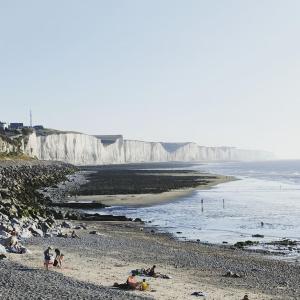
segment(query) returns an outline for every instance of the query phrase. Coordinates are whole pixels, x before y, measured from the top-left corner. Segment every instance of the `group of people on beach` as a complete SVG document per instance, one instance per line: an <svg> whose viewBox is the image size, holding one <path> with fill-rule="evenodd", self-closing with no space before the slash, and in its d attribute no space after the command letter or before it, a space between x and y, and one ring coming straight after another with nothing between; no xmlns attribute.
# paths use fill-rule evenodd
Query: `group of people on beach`
<svg viewBox="0 0 300 300"><path fill-rule="evenodd" d="M140 269L132 270L125 283L121 284L116 283L115 282L113 286L121 289L130 290L136 290L145 291L150 290L150 286L148 282L147 282L145 278L140 282L138 282L136 275L143 276L144 276L156 278L160 277L161 278L170 278L169 276L160 274L155 271L156 267L156 265L154 265L150 268L146 269Z"/></svg>
<svg viewBox="0 0 300 300"><path fill-rule="evenodd" d="M55 257L53 253L52 252L53 248L50 246L44 251L44 265L47 271L49 268L49 266L57 267L58 268L62 268L64 258L64 254L58 249L57 249L54 250L55 254Z"/></svg>

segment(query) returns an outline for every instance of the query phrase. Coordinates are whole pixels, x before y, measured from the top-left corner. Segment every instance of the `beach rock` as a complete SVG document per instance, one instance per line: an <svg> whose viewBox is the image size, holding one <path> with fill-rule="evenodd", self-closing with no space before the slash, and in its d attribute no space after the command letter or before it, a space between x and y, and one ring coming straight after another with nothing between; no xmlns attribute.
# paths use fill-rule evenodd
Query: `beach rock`
<svg viewBox="0 0 300 300"><path fill-rule="evenodd" d="M228 270L224 276L225 277L237 278L241 278L241 276L237 273L233 272L229 270L229 272Z"/></svg>
<svg viewBox="0 0 300 300"><path fill-rule="evenodd" d="M54 202L50 204L52 205L51 206L68 208L75 209L101 209L106 207L108 206L101 204L103 203L95 202Z"/></svg>
<svg viewBox="0 0 300 300"><path fill-rule="evenodd" d="M246 240L248 241L241 241L234 244L235 247L240 248L244 248L246 246L252 246L258 244L258 242L256 241Z"/></svg>
<svg viewBox="0 0 300 300"><path fill-rule="evenodd" d="M24 228L19 235L19 237L24 239L29 238L31 238L33 235L31 231L27 228Z"/></svg>
<svg viewBox="0 0 300 300"><path fill-rule="evenodd" d="M255 234L251 236L253 237L260 238L264 238L264 235L260 234Z"/></svg>
<svg viewBox="0 0 300 300"><path fill-rule="evenodd" d="M90 231L89 234L100 235L102 234L97 231Z"/></svg>
<svg viewBox="0 0 300 300"><path fill-rule="evenodd" d="M0 253L2 254L7 252L5 247L4 246L0 244Z"/></svg>
<svg viewBox="0 0 300 300"><path fill-rule="evenodd" d="M121 216L107 215L102 215L95 213L97 214L85 214L80 218L84 221L132 221L132 219L125 216Z"/></svg>
<svg viewBox="0 0 300 300"><path fill-rule="evenodd" d="M18 225L22 225L21 221L16 218L13 218L11 221L11 223L12 225L17 224Z"/></svg>
<svg viewBox="0 0 300 300"><path fill-rule="evenodd" d="M135 217L134 222L137 222L144 223L140 218L136 218Z"/></svg>
<svg viewBox="0 0 300 300"><path fill-rule="evenodd" d="M61 223L61 227L70 229L71 228L73 227L71 223L66 221L64 221Z"/></svg>
<svg viewBox="0 0 300 300"><path fill-rule="evenodd" d="M34 226L33 226L29 228L29 230L32 234L34 236L38 236L43 237L44 235L43 231L39 229Z"/></svg>

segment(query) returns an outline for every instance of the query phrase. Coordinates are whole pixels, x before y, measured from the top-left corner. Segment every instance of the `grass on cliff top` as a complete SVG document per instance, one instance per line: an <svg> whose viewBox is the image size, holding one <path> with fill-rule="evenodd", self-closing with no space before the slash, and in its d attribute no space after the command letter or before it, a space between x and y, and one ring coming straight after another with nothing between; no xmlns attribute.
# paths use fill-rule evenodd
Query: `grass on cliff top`
<svg viewBox="0 0 300 300"><path fill-rule="evenodd" d="M29 156L22 153L0 153L0 161L7 160L17 160L15 159L22 160L30 161L32 160L36 160L38 159Z"/></svg>
<svg viewBox="0 0 300 300"><path fill-rule="evenodd" d="M45 136L53 134L64 134L69 133L80 134L79 132L71 131L64 131L53 129L48 128L44 128L42 129L38 129L36 130L36 134L39 136Z"/></svg>

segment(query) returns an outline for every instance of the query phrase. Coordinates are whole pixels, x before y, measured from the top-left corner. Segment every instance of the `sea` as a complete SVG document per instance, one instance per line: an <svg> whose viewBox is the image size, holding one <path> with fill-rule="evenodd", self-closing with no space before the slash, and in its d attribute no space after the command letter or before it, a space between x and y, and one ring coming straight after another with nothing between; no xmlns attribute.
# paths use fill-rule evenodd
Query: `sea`
<svg viewBox="0 0 300 300"><path fill-rule="evenodd" d="M189 169L229 176L234 176L236 180L220 184L209 189L200 189L168 203L146 207L113 207L107 208L100 213L109 213L117 215L125 215L132 218L140 218L153 226L158 230L171 233L179 239L199 241L203 243L232 245L237 242L250 240L260 242L251 248L260 249L300 256L300 246L290 247L269 246L268 242L286 239L300 241L300 160L279 160L277 161L204 163L192 165ZM262 237L252 237L257 234Z"/></svg>

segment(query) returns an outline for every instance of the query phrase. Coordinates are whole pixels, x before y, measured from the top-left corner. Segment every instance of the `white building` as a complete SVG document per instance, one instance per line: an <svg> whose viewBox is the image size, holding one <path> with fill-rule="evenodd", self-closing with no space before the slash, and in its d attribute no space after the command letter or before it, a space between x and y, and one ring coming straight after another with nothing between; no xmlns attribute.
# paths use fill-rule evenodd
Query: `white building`
<svg viewBox="0 0 300 300"><path fill-rule="evenodd" d="M8 124L4 122L1 122L0 120L0 129L4 130L8 128Z"/></svg>

